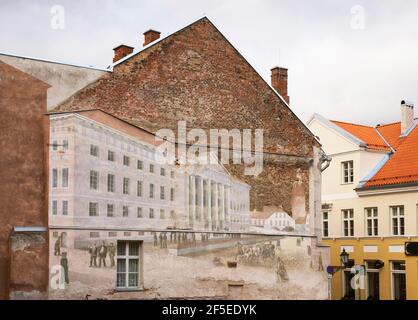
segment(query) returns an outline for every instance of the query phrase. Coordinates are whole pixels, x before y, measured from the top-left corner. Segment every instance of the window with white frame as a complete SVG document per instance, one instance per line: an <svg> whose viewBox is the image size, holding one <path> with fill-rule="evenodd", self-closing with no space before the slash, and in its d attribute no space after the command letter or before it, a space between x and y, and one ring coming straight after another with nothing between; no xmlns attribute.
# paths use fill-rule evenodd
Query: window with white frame
<svg viewBox="0 0 418 320"><path fill-rule="evenodd" d="M95 145L90 145L90 155L92 156L99 157L99 147Z"/></svg>
<svg viewBox="0 0 418 320"><path fill-rule="evenodd" d="M99 208L98 203L93 202L89 202L89 216L98 216L99 212L97 211L99 211L98 206Z"/></svg>
<svg viewBox="0 0 418 320"><path fill-rule="evenodd" d="M127 206L123 206L123 217L129 217L129 207Z"/></svg>
<svg viewBox="0 0 418 320"><path fill-rule="evenodd" d="M391 208L390 206L391 215L392 235L398 236L399 235L405 235L405 223L404 210L404 206L392 206Z"/></svg>
<svg viewBox="0 0 418 320"><path fill-rule="evenodd" d="M405 261L395 261L391 262L391 274L392 280L391 278L392 290L392 300L406 300L407 296L406 291L406 270Z"/></svg>
<svg viewBox="0 0 418 320"><path fill-rule="evenodd" d="M90 189L93 190L98 190L98 175L99 175L97 171L91 170L90 173Z"/></svg>
<svg viewBox="0 0 418 320"><path fill-rule="evenodd" d="M173 201L174 201L174 188L171 188L170 191L170 200ZM206 200L206 193L204 193L204 196ZM208 201L205 201L205 206L207 202Z"/></svg>
<svg viewBox="0 0 418 320"><path fill-rule="evenodd" d="M58 213L58 205L57 200L53 200L52 203L52 213L53 215L57 215Z"/></svg>
<svg viewBox="0 0 418 320"><path fill-rule="evenodd" d="M137 195L138 197L142 197L142 193L143 183L142 181L137 181Z"/></svg>
<svg viewBox="0 0 418 320"><path fill-rule="evenodd" d="M151 208L149 210L149 218L152 219L154 218L154 210L155 209Z"/></svg>
<svg viewBox="0 0 418 320"><path fill-rule="evenodd" d="M67 168L63 168L62 171L62 186L63 188L67 188L68 186L69 173L69 169Z"/></svg>
<svg viewBox="0 0 418 320"><path fill-rule="evenodd" d="M65 200L63 201L62 202L62 215L67 216L68 214L68 202L69 201Z"/></svg>
<svg viewBox="0 0 418 320"><path fill-rule="evenodd" d="M149 196L152 200L154 197L154 184L151 183L149 187Z"/></svg>
<svg viewBox="0 0 418 320"><path fill-rule="evenodd" d="M344 237L350 237L354 236L354 210L352 209L345 209L347 210L342 210L343 224L343 233Z"/></svg>
<svg viewBox="0 0 418 320"><path fill-rule="evenodd" d="M165 176L166 175L165 172L165 168L161 167L160 170L160 174L161 176Z"/></svg>
<svg viewBox="0 0 418 320"><path fill-rule="evenodd" d="M171 219L175 219L176 217L175 211L173 210L171 210L170 213L170 217Z"/></svg>
<svg viewBox="0 0 418 320"><path fill-rule="evenodd" d="M149 166L149 171L150 173L154 173L154 166L155 165L151 164Z"/></svg>
<svg viewBox="0 0 418 320"><path fill-rule="evenodd" d="M160 186L160 199L163 200L165 199L165 188L164 186Z"/></svg>
<svg viewBox="0 0 418 320"><path fill-rule="evenodd" d="M114 217L114 204L107 204L107 217Z"/></svg>
<svg viewBox="0 0 418 320"><path fill-rule="evenodd" d="M115 184L116 186L115 179L115 175L111 174L108 174L107 181L107 191L110 192L115 192Z"/></svg>
<svg viewBox="0 0 418 320"><path fill-rule="evenodd" d="M128 195L129 193L129 187L130 179L128 178L124 178L123 181L123 194Z"/></svg>
<svg viewBox="0 0 418 320"><path fill-rule="evenodd" d="M142 209L142 207L137 207L137 218L143 218Z"/></svg>
<svg viewBox="0 0 418 320"><path fill-rule="evenodd" d="M323 237L328 237L329 235L329 212L323 212L323 220L322 218L323 226Z"/></svg>
<svg viewBox="0 0 418 320"><path fill-rule="evenodd" d="M164 209L160 209L160 219L165 219L165 210Z"/></svg>
<svg viewBox="0 0 418 320"><path fill-rule="evenodd" d="M52 144L53 150L53 151L57 151L58 149L58 143L55 139Z"/></svg>
<svg viewBox="0 0 418 320"><path fill-rule="evenodd" d="M114 162L115 160L115 152L108 150L108 161Z"/></svg>
<svg viewBox="0 0 418 320"><path fill-rule="evenodd" d="M367 236L378 236L378 209L376 208L367 208L365 209L366 223L366 232Z"/></svg>
<svg viewBox="0 0 418 320"><path fill-rule="evenodd" d="M354 161L346 161L341 163L342 175L342 182L346 184L351 183L353 183L354 179L353 162Z"/></svg>
<svg viewBox="0 0 418 320"><path fill-rule="evenodd" d="M174 178L174 171L171 171L170 174L170 176L173 180Z"/></svg>
<svg viewBox="0 0 418 320"><path fill-rule="evenodd" d="M52 186L53 188L57 188L58 186L58 169L54 168L53 170L52 168Z"/></svg>
<svg viewBox="0 0 418 320"><path fill-rule="evenodd" d="M117 246L117 266L116 270L117 274L117 278L116 285L117 289L127 290L131 289L132 290L138 289L141 285L140 284L140 273L142 268L140 265L140 255L141 245L140 241L118 241Z"/></svg>
<svg viewBox="0 0 418 320"><path fill-rule="evenodd" d="M68 150L69 146L68 140L64 139L66 140L63 140L63 148L64 150Z"/></svg>
<svg viewBox="0 0 418 320"><path fill-rule="evenodd" d="M123 163L125 166L129 166L130 164L130 158L128 156L124 156L123 159Z"/></svg>

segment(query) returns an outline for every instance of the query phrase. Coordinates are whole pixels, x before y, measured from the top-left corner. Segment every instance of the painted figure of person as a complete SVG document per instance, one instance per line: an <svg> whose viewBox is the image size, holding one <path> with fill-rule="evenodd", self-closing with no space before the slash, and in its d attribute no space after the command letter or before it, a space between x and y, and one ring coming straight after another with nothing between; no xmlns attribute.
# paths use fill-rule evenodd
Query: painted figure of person
<svg viewBox="0 0 418 320"><path fill-rule="evenodd" d="M161 232L159 235L160 248L162 249L163 247L163 236Z"/></svg>
<svg viewBox="0 0 418 320"><path fill-rule="evenodd" d="M163 236L163 248L167 248L167 242L168 238L166 233L164 233Z"/></svg>
<svg viewBox="0 0 418 320"><path fill-rule="evenodd" d="M277 282L288 281L289 279L288 275L283 262L280 257L277 257L276 272L277 278Z"/></svg>
<svg viewBox="0 0 418 320"><path fill-rule="evenodd" d="M61 256L60 264L63 268L64 272L64 278L66 283L69 284L69 274L68 265L67 252L63 252Z"/></svg>
<svg viewBox="0 0 418 320"><path fill-rule="evenodd" d="M106 267L106 261L105 261L107 254L107 248L105 244L105 241L103 241L101 247L100 245L98 253L99 257L99 267L101 267L103 261L103 266Z"/></svg>
<svg viewBox="0 0 418 320"><path fill-rule="evenodd" d="M58 236L57 240L55 241L54 250L54 256L60 256L61 254L61 236Z"/></svg>
<svg viewBox="0 0 418 320"><path fill-rule="evenodd" d="M112 244L111 242L108 250L109 250L110 267L113 268L115 265L115 260L116 246L115 248L113 241Z"/></svg>
<svg viewBox="0 0 418 320"><path fill-rule="evenodd" d="M154 247L157 247L158 245L158 240L156 232L154 232Z"/></svg>
<svg viewBox="0 0 418 320"><path fill-rule="evenodd" d="M90 267L97 267L97 247L95 243L93 245L89 247L90 259Z"/></svg>

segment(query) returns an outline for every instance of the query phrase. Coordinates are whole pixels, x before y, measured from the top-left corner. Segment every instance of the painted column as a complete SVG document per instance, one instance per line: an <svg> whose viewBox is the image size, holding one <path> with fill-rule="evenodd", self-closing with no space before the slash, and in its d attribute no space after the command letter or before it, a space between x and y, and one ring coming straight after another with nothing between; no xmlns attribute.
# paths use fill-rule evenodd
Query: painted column
<svg viewBox="0 0 418 320"><path fill-rule="evenodd" d="M207 204L207 212L209 227L209 229L212 229L212 211L211 194L211 181L212 180L208 179L206 184Z"/></svg>
<svg viewBox="0 0 418 320"><path fill-rule="evenodd" d="M199 184L200 186L200 192L199 196L200 200L200 210L199 208L200 214L200 221L202 221L204 225L206 218L205 220L204 202L204 190L203 177L200 176Z"/></svg>
<svg viewBox="0 0 418 320"><path fill-rule="evenodd" d="M222 229L225 229L226 227L225 207L225 193L224 188L225 188L223 184L221 184L219 185L220 197L220 202L221 206L220 209L220 213L222 224Z"/></svg>
<svg viewBox="0 0 418 320"><path fill-rule="evenodd" d="M218 203L219 205L218 198L218 185L215 181L214 186L214 210L215 226L215 230L219 225L219 220Z"/></svg>
<svg viewBox="0 0 418 320"><path fill-rule="evenodd" d="M194 226L195 214L196 204L195 206L195 201L196 195L195 197L196 192L195 188L196 186L195 181L196 177L195 176L191 176L190 179L191 191L191 226Z"/></svg>
<svg viewBox="0 0 418 320"><path fill-rule="evenodd" d="M231 231L231 222L230 205L230 186L226 187L226 202L225 200L226 206L225 210L227 225Z"/></svg>

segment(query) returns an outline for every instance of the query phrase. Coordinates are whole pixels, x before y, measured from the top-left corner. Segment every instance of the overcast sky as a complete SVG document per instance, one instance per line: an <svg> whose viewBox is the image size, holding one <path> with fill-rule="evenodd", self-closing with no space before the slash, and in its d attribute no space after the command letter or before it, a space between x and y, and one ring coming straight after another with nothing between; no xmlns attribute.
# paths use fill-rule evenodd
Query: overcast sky
<svg viewBox="0 0 418 320"><path fill-rule="evenodd" d="M205 15L213 22L266 80L270 82L270 68L278 64L289 68L289 92L292 110L305 122L315 111L328 118L368 124L386 123L400 120L400 100L405 99L418 103L418 0L368 0L350 1L320 0L314 1L280 0L159 0L155 1L129 0L88 0L82 1L42 0L0 0L0 52L4 52L41 58L102 67L107 67L111 62L113 55L112 48L122 43L141 48L143 40L142 33L150 28L160 30L163 36L171 33ZM64 25L51 10L56 4L64 9Z"/></svg>

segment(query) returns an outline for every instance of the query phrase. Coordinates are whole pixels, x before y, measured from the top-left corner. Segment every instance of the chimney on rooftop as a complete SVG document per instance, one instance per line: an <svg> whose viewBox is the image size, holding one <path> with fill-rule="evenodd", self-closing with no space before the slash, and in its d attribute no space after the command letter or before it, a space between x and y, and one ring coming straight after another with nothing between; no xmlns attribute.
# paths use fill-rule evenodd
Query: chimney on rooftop
<svg viewBox="0 0 418 320"><path fill-rule="evenodd" d="M279 67L275 67L271 69L271 85L283 98L288 104L290 99L288 95L288 69L286 68Z"/></svg>
<svg viewBox="0 0 418 320"><path fill-rule="evenodd" d="M155 30L151 29L143 33L144 37L144 41L143 46L146 46L152 42L153 42L161 37L160 36L161 33Z"/></svg>
<svg viewBox="0 0 418 320"><path fill-rule="evenodd" d="M134 48L129 46L125 45L122 44L114 48L114 56L113 61L114 63L125 57L133 52Z"/></svg>
<svg viewBox="0 0 418 320"><path fill-rule="evenodd" d="M413 126L414 122L414 104L411 102L407 102L409 101L402 100L401 103L401 135L407 135L409 129Z"/></svg>

